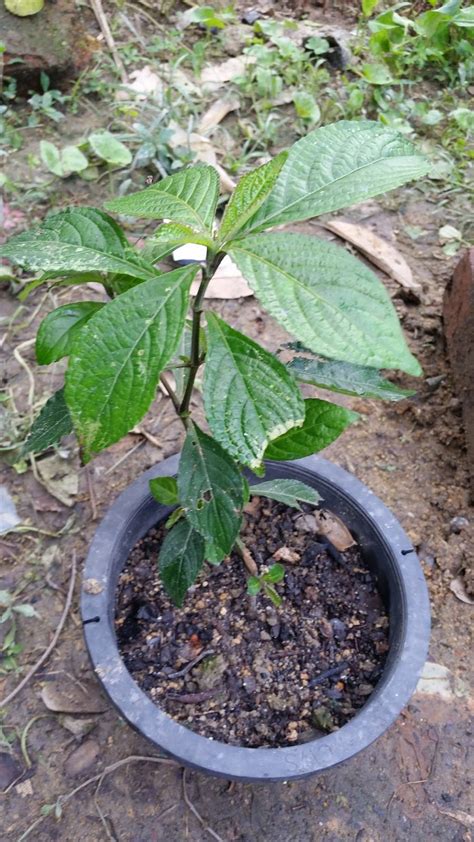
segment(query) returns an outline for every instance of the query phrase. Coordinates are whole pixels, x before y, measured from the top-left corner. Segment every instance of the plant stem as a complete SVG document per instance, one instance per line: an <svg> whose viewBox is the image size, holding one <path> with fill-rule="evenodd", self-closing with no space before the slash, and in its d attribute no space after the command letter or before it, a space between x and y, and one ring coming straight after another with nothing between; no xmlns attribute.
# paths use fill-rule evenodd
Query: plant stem
<svg viewBox="0 0 474 842"><path fill-rule="evenodd" d="M166 375L162 373L160 377L160 381L162 385L166 391L172 402L177 413L179 414L180 410L180 403L177 395L169 383Z"/></svg>
<svg viewBox="0 0 474 842"><path fill-rule="evenodd" d="M200 350L200 337L201 317L203 306L204 296L210 281L224 256L223 252L216 254L210 254L202 271L202 277L200 285L192 307L192 321L191 348L189 368L189 373L183 398L178 410L180 416L185 422L189 415L189 408L193 389L197 373L202 361Z"/></svg>

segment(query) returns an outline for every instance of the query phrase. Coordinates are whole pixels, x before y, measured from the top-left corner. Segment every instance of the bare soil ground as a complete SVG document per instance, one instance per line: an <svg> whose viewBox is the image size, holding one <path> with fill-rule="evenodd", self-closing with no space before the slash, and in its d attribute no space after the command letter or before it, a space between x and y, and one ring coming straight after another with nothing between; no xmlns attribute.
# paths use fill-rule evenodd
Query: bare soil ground
<svg viewBox="0 0 474 842"><path fill-rule="evenodd" d="M361 413L361 420L323 454L359 477L392 508L418 549L432 597L433 625L430 659L436 666L393 727L366 752L330 772L301 783L260 786L233 784L187 771L185 779L178 766L147 762L154 749L133 732L99 696L83 642L78 610L80 579L76 583L71 611L53 655L5 711L0 734L0 785L2 797L1 839L19 842L42 816L27 837L35 842L101 842L107 838L124 842L204 842L212 837L229 842L356 842L467 842L471 839L469 743L473 728L467 688L470 649L469 624L472 608L455 597L449 583L473 563L474 513L469 503L459 400L453 390L442 334L441 300L452 265L439 248L437 232L445 220L445 209L416 188L406 188L380 202L370 202L345 214L346 219L368 225L399 248L424 288L419 303L404 299L397 283L380 273L398 309L412 349L421 360L426 375L419 384L404 376L399 382L417 388L417 397L394 405L344 398L339 399ZM114 497L142 471L180 448L182 435L168 399L161 394L140 427L154 438L132 433L82 469L72 439L58 456L39 459L35 469L19 473L4 465L0 480L12 496L27 530L0 537L0 590L22 588L21 601L33 603L41 618L18 619L18 637L24 648L19 657L22 665L32 665L50 641L63 609L74 556L80 569L96 525ZM38 288L22 307L7 283L0 290L0 311L12 317L1 346L3 389L13 391L16 410L13 420L28 415L36 399L55 390L62 382L61 365L43 370L36 366L32 341L41 318L52 308L75 297L93 297L94 292L62 290L54 295ZM214 303L225 318L274 351L286 335L261 309L254 298ZM76 181L59 184L57 202L95 200L75 192ZM0 679L0 697L12 690L22 676L13 674ZM78 789L56 814L45 815L44 807ZM309 223L297 229L329 237L321 226ZM451 521L458 516L470 521L460 532L453 531ZM418 226L424 233L413 241L405 226ZM188 807L184 793L204 820L204 826ZM38 216L43 210L32 206L31 216Z"/></svg>

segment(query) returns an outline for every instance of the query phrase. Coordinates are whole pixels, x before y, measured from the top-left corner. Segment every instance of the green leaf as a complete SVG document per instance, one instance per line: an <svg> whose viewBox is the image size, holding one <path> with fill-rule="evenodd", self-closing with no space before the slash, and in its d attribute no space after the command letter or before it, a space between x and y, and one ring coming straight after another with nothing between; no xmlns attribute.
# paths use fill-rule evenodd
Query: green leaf
<svg viewBox="0 0 474 842"><path fill-rule="evenodd" d="M417 153L413 145L395 131L381 126L379 122L363 121L340 121L312 131L292 146L287 159L272 191L262 206L241 229L248 231L257 231L284 223L295 222L340 209L395 188L428 172L429 167L425 158Z"/></svg>
<svg viewBox="0 0 474 842"><path fill-rule="evenodd" d="M67 176L73 173L79 173L85 170L88 166L88 160L84 154L74 145L65 146L61 153L61 159L64 176Z"/></svg>
<svg viewBox="0 0 474 842"><path fill-rule="evenodd" d="M18 604L13 606L13 611L27 618L39 617L38 613L32 605L25 603L27 604Z"/></svg>
<svg viewBox="0 0 474 842"><path fill-rule="evenodd" d="M401 388L382 377L376 369L338 361L310 359L297 357L288 363L288 367L299 381L308 383L321 388L344 394L377 398L395 401L412 396L416 392Z"/></svg>
<svg viewBox="0 0 474 842"><path fill-rule="evenodd" d="M176 505L179 501L178 493L177 482L176 477L159 477L149 480L149 486L153 497L161 504L168 506Z"/></svg>
<svg viewBox="0 0 474 842"><path fill-rule="evenodd" d="M379 0L362 0L362 11L365 17L370 17L372 13L375 9L379 2Z"/></svg>
<svg viewBox="0 0 474 842"><path fill-rule="evenodd" d="M360 71L363 78L371 84L376 85L384 85L393 84L394 80L389 70L386 65L379 63L364 63Z"/></svg>
<svg viewBox="0 0 474 842"><path fill-rule="evenodd" d="M386 290L373 272L343 248L309 235L278 233L251 236L232 243L229 253L256 295L269 312L288 330L313 352L328 357L378 368L398 368L415 375L421 374L420 366L408 349L394 308Z"/></svg>
<svg viewBox="0 0 474 842"><path fill-rule="evenodd" d="M169 529L183 517L185 513L183 507L176 507L170 515L165 524L166 528Z"/></svg>
<svg viewBox="0 0 474 842"><path fill-rule="evenodd" d="M66 377L66 398L77 434L84 451L85 460L122 437L143 417L154 397L159 375L175 352L184 326L189 300L189 288L196 271L196 266L186 266L141 284L124 293L105 306L90 319L79 334L73 348Z"/></svg>
<svg viewBox="0 0 474 842"><path fill-rule="evenodd" d="M132 155L129 149L111 133L107 131L99 131L93 133L89 136L88 141L94 153L100 158L113 166L122 167L126 166L132 162Z"/></svg>
<svg viewBox="0 0 474 842"><path fill-rule="evenodd" d="M452 22L457 26L463 28L474 28L474 6L471 6L461 9L457 15L454 18Z"/></svg>
<svg viewBox="0 0 474 842"><path fill-rule="evenodd" d="M227 205L221 224L219 232L220 242L231 240L235 235L261 206L272 189L288 156L288 152L284 151L268 162L257 168L240 179Z"/></svg>
<svg viewBox="0 0 474 842"><path fill-rule="evenodd" d="M38 363L43 365L52 363L70 354L73 342L86 322L99 310L104 306L101 302L82 301L61 306L47 315L40 325L36 338L36 355Z"/></svg>
<svg viewBox="0 0 474 842"><path fill-rule="evenodd" d="M272 355L250 339L232 328L214 314L208 314L208 350L206 358L203 390L206 416L213 435L234 458L254 469L259 468L268 443L293 427L302 424L304 416L304 404L298 388L284 366Z"/></svg>
<svg viewBox="0 0 474 842"><path fill-rule="evenodd" d="M207 164L185 168L140 192L105 203L105 207L109 210L123 214L153 219L170 219L174 222L179 222L197 229L211 231L219 193L219 179L215 169Z"/></svg>
<svg viewBox="0 0 474 842"><path fill-rule="evenodd" d="M42 161L50 172L59 177L64 177L64 172L61 160L60 150L53 143L43 140L40 143L40 155Z"/></svg>
<svg viewBox="0 0 474 842"><path fill-rule="evenodd" d="M186 512L186 517L191 524L206 540L206 559L211 563L218 563L230 552L241 527L244 490L242 475L237 466L219 444L193 423L187 433L180 461L178 480L179 499Z"/></svg>
<svg viewBox="0 0 474 842"><path fill-rule="evenodd" d="M315 505L322 499L317 491L311 487L300 481L291 479L276 479L250 486L250 493L253 495L262 496L262 495L295 508L300 509L299 502L306 502Z"/></svg>
<svg viewBox="0 0 474 842"><path fill-rule="evenodd" d="M306 40L304 45L306 50L310 50L313 54L318 55L324 55L330 51L330 45L328 40L319 36L312 36Z"/></svg>
<svg viewBox="0 0 474 842"><path fill-rule="evenodd" d="M247 581L247 593L252 596L256 596L260 592L262 585L260 579L254 576L250 576Z"/></svg>
<svg viewBox="0 0 474 842"><path fill-rule="evenodd" d="M282 599L273 586L265 583L264 587L266 595L270 598L272 602L276 607L280 607L282 603Z"/></svg>
<svg viewBox="0 0 474 842"><path fill-rule="evenodd" d="M295 93L293 101L297 115L302 119L310 122L314 124L320 120L321 116L321 111L313 95L307 91L300 91Z"/></svg>
<svg viewBox="0 0 474 842"><path fill-rule="evenodd" d="M163 542L159 556L159 569L161 580L166 591L175 604L180 607L183 603L186 592L194 582L204 562L204 541L200 534L194 530L188 521L184 519L179 521L166 536Z"/></svg>
<svg viewBox="0 0 474 842"><path fill-rule="evenodd" d="M72 207L58 213L49 215L40 226L13 237L0 248L0 256L11 260L28 269L65 274L72 272L105 272L119 273L144 280L148 280L156 276L156 270L133 251L120 227L107 214L93 208L78 208Z"/></svg>
<svg viewBox="0 0 474 842"><path fill-rule="evenodd" d="M162 250L168 246L164 244L170 244L173 249L181 245L189 243L203 245L211 249L215 244L211 237L196 231L190 227L179 223L168 223L160 226L151 239L147 243L148 247L156 248L160 246Z"/></svg>
<svg viewBox="0 0 474 842"><path fill-rule="evenodd" d="M339 436L349 424L358 419L358 414L335 404L320 399L306 399L305 404L306 411L304 423L302 427L290 430L271 443L265 451L265 459L276 460L289 460L301 458L315 453L325 448Z"/></svg>
<svg viewBox="0 0 474 842"><path fill-rule="evenodd" d="M45 404L31 426L27 439L21 451L22 456L32 453L39 453L58 443L62 437L67 435L73 431L72 420L64 396L64 389L62 388L52 395Z"/></svg>
<svg viewBox="0 0 474 842"><path fill-rule="evenodd" d="M10 592L6 590L0 590L0 606L5 607L7 607L11 605L13 601L13 598Z"/></svg>
<svg viewBox="0 0 474 842"><path fill-rule="evenodd" d="M263 575L262 578L263 581L273 583L275 584L283 580L285 573L285 569L283 565L276 563L269 568L268 572Z"/></svg>

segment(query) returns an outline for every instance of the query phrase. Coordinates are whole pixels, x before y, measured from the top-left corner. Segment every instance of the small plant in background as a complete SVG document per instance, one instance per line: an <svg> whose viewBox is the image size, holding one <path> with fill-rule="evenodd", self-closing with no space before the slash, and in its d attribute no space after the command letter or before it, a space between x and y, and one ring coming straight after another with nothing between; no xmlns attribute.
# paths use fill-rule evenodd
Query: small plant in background
<svg viewBox="0 0 474 842"><path fill-rule="evenodd" d="M312 236L266 230L282 224L301 221L370 198L426 173L427 165L408 140L374 122L340 122L313 131L293 146L240 180L218 225L215 217L219 193L218 173L208 165L187 167L143 191L111 201L105 207L118 214L162 221L142 254L132 248L118 224L102 210L76 207L48 216L41 226L16 236L0 248L1 255L57 283L101 281L112 300L107 303L81 301L59 307L43 319L35 345L39 364L48 364L69 356L65 386L45 404L26 441L24 452L36 452L51 445L75 428L85 462L127 433L148 411L160 380L184 426L185 438L177 477L157 477L150 487L157 500L174 509L158 560L163 586L178 605L206 562L217 565L239 546L244 507L252 494L261 494L298 508L300 500L316 506L320 497L314 489L294 480L280 479L249 487L246 470L263 477L265 460L290 460L317 452L334 440L357 416L343 407L322 399L302 399L298 379L330 390L359 395L405 397L407 393L380 377L376 369L396 368L416 376L422 371L406 345L391 300L376 276L346 250ZM209 310L203 320L204 294L222 259L229 254L261 303L284 328L298 337L308 356L300 379L296 365L287 365ZM190 286L200 267L190 265L162 274L154 263L183 243L203 244L207 250L196 295L190 298ZM204 409L210 432L205 432L192 417L191 396L202 367ZM249 584L277 601L278 565ZM182 373L173 386L168 371Z"/></svg>
<svg viewBox="0 0 474 842"><path fill-rule="evenodd" d="M75 172L87 177L87 172L91 170L91 161L84 152L92 156L92 163L95 161L119 168L125 167L132 162L132 155L127 147L111 133L105 130L92 133L88 138L86 142L67 146L61 150L52 143L43 139L40 143L40 151L41 159L49 171L61 178L68 177Z"/></svg>
<svg viewBox="0 0 474 842"><path fill-rule="evenodd" d="M39 616L32 604L16 602L18 594L13 594L6 590L0 592L0 609L3 609L0 615L0 625L7 623L9 627L0 644L0 674L5 674L18 669L16 658L23 650L23 646L17 642L16 635L17 631L16 620L19 616L30 618Z"/></svg>
<svg viewBox="0 0 474 842"><path fill-rule="evenodd" d="M68 103L69 97L61 93L59 90L50 88L50 80L47 74L42 72L40 77L42 92L33 94L28 100L35 114L45 117L57 123L64 119L64 115L54 106Z"/></svg>

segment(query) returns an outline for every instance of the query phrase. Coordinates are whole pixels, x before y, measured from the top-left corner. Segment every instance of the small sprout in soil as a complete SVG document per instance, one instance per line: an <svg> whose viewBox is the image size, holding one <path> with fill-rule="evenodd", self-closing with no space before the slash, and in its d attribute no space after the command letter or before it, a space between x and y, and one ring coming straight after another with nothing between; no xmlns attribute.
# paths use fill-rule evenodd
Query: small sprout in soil
<svg viewBox="0 0 474 842"><path fill-rule="evenodd" d="M268 571L258 576L250 576L247 583L247 593L251 596L257 596L262 589L266 595L273 603L277 607L281 606L282 599L276 590L274 585L282 581L285 575L285 569L283 565L276 563L270 567Z"/></svg>
<svg viewBox="0 0 474 842"><path fill-rule="evenodd" d="M13 237L0 248L0 256L42 276L29 285L102 283L109 299L105 304L81 300L58 308L43 319L35 347L40 366L68 357L65 386L45 404L26 441L25 455L44 451L75 430L84 463L131 431L150 408L160 381L186 431L177 478L161 476L151 481L151 493L172 510L158 559L163 587L178 606L206 563L217 565L230 556L239 539L250 494L262 495L300 509L300 502L316 506L320 498L315 488L287 479L265 480L250 487L244 471L263 479L267 461L288 461L314 454L333 442L359 416L342 406L319 398L303 398L299 383L313 381L328 390L368 396L387 392L392 399L406 395L376 374L379 369L398 369L415 376L422 372L407 346L393 304L376 275L345 249L317 237L278 230L283 224L299 222L367 200L428 173L428 163L407 138L375 121L342 121L318 128L240 180L219 219L219 173L210 165L188 166L138 192L107 202L107 210L125 217L159 221L159 226L141 252L132 246L118 223L101 209L74 206L48 216L40 225ZM286 363L204 306L206 290L225 256L230 255L262 306L305 348L304 366ZM204 246L207 256L201 265L188 265L163 273L157 264L185 243ZM248 582L251 589L263 590L276 605L281 599L275 588L283 569L276 565ZM103 133L88 138L96 154L107 160L127 153L111 134ZM195 421L191 400L198 376L201 381L207 432ZM56 119L53 92L47 87L37 105ZM226 25L225 14L206 7L204 26ZM313 101L305 103L303 119L316 122L318 115ZM191 294L191 284L201 268L198 292ZM279 49L294 51L291 42L279 40Z"/></svg>

